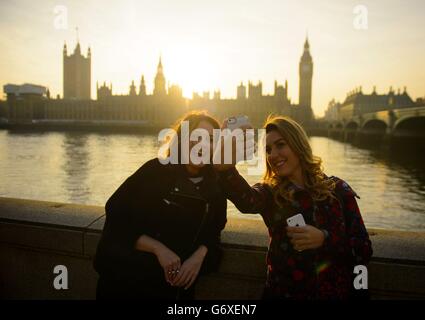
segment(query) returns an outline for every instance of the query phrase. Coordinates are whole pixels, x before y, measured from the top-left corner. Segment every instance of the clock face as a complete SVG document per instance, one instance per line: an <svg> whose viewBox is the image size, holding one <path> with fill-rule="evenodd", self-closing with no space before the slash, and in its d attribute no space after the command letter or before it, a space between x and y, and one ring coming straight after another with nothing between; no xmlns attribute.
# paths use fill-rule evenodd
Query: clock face
<svg viewBox="0 0 425 320"><path fill-rule="evenodd" d="M309 72L310 71L310 67L308 65L304 65L302 68L302 71L305 72Z"/></svg>

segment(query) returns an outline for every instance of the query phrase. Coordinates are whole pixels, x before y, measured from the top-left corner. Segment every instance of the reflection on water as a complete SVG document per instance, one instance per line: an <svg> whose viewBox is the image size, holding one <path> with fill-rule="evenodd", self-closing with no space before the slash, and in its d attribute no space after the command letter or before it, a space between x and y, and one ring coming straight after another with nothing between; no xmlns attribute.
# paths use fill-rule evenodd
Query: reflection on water
<svg viewBox="0 0 425 320"><path fill-rule="evenodd" d="M61 168L65 174L63 184L62 182L62 187L68 194L69 201L75 203L87 203L90 201L91 191L87 183L87 179L89 174L90 156L88 144L89 135L82 133L65 133L62 147L64 150L64 161Z"/></svg>
<svg viewBox="0 0 425 320"><path fill-rule="evenodd" d="M103 205L120 184L143 163L156 156L158 148L157 135L83 133L75 132L60 133L46 132L16 133L0 130L0 196L45 200L86 204ZM314 153L322 157L325 171L329 175L335 175L347 181L360 196L359 204L367 226L411 230L425 230L425 171L423 157L413 156L403 152L385 151L372 151L326 138L312 136L311 141ZM258 182L262 176L247 176L247 165L239 165L240 171L251 184ZM236 215L242 216L233 205L229 203L229 216ZM261 219L256 215L243 215L249 219Z"/></svg>
<svg viewBox="0 0 425 320"><path fill-rule="evenodd" d="M404 229L408 230L425 229L425 197L424 190L425 184L423 179L425 171L423 163L413 154L395 153L389 150L372 151L365 149L360 149L354 146L325 138L312 138L313 150L323 158L326 173L336 175L346 180L356 191L360 195L359 206L368 225L376 227Z"/></svg>

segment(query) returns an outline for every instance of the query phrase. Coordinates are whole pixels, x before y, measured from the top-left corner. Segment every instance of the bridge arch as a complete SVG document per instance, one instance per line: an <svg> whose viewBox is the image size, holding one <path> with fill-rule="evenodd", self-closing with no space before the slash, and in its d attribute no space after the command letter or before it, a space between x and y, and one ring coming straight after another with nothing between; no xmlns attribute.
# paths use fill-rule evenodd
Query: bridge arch
<svg viewBox="0 0 425 320"><path fill-rule="evenodd" d="M425 136L425 116L412 116L410 117L404 117L399 119L395 122L393 131L393 135L398 136Z"/></svg>
<svg viewBox="0 0 425 320"><path fill-rule="evenodd" d="M365 122L362 127L362 131L379 132L385 133L383 132L385 132L387 128L387 124L384 121L376 119L372 119Z"/></svg>
<svg viewBox="0 0 425 320"><path fill-rule="evenodd" d="M335 128L338 129L343 129L343 124L339 122L335 124Z"/></svg>
<svg viewBox="0 0 425 320"><path fill-rule="evenodd" d="M357 122L351 121L347 123L345 127L346 130L357 130L359 126L359 124Z"/></svg>

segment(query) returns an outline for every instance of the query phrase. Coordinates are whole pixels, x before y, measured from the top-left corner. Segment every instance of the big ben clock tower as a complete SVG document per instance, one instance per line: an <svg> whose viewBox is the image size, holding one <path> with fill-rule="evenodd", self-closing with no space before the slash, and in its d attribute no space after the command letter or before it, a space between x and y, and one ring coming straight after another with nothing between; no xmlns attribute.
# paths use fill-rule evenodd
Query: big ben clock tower
<svg viewBox="0 0 425 320"><path fill-rule="evenodd" d="M312 90L313 63L310 53L308 38L307 38L304 45L304 51L299 64L299 106L304 108L310 112L311 112Z"/></svg>

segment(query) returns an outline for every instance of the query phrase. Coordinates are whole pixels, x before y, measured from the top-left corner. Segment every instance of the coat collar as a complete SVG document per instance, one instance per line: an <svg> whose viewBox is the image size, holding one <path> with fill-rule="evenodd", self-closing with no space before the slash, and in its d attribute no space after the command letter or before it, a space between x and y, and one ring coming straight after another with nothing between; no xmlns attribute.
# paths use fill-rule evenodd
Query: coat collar
<svg viewBox="0 0 425 320"><path fill-rule="evenodd" d="M186 165L182 164L168 164L164 166L166 166L168 171L172 174L176 175L180 177L190 178L191 177L188 172L186 168ZM216 174L212 166L210 165L206 165L201 169L201 173L200 176L204 177L204 179L208 180L216 176Z"/></svg>

